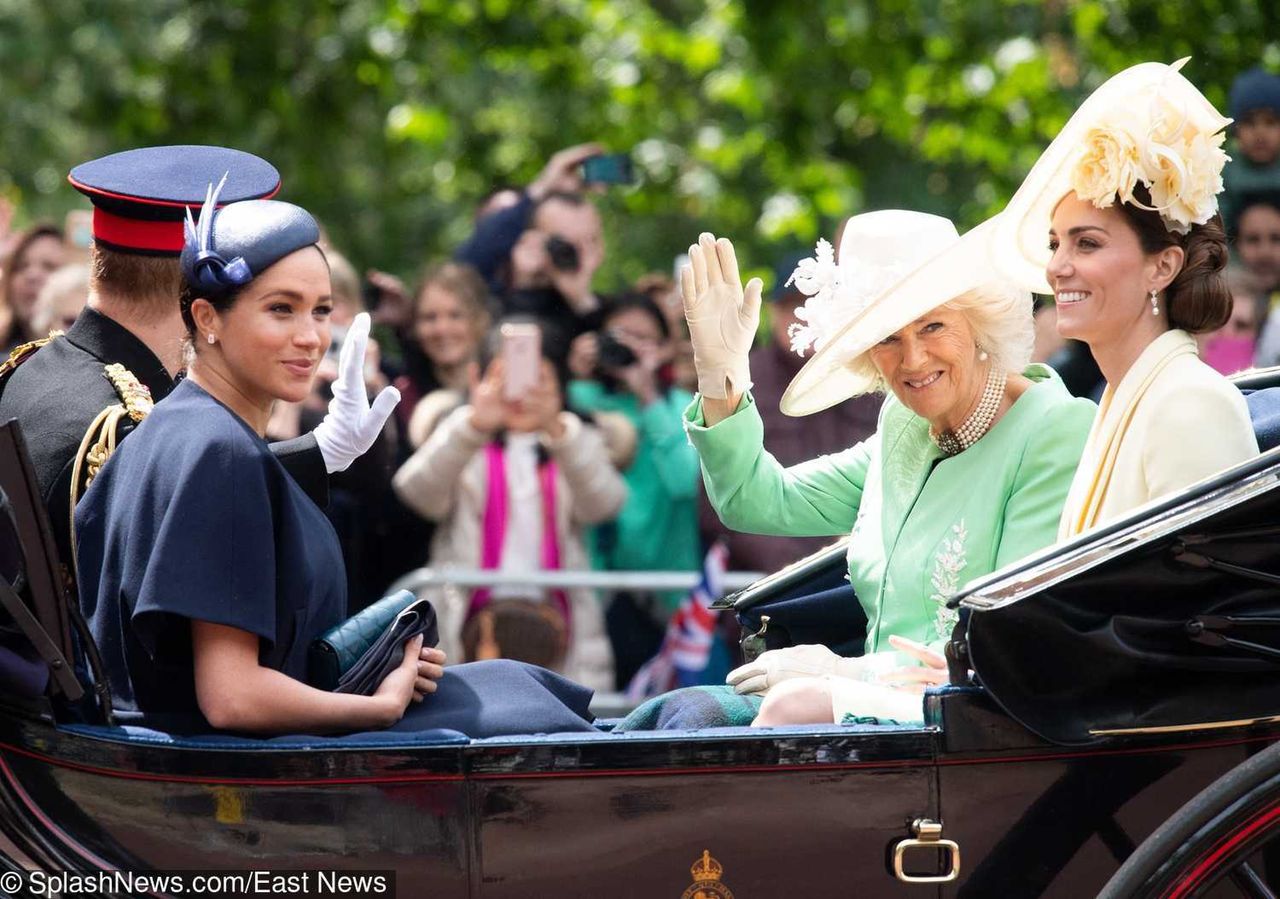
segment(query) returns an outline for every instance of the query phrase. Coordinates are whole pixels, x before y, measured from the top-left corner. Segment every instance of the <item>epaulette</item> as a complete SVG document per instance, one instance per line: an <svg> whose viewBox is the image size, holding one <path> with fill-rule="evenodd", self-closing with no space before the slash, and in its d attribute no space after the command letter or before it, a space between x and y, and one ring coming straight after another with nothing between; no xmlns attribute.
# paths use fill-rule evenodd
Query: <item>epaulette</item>
<svg viewBox="0 0 1280 899"><path fill-rule="evenodd" d="M74 516L75 505L115 450L118 443L133 426L143 421L154 407L149 389L139 381L133 373L119 363L111 363L104 366L104 375L122 401L107 407L95 417L82 439L73 462L70 507Z"/></svg>
<svg viewBox="0 0 1280 899"><path fill-rule="evenodd" d="M87 430L74 457L70 489L70 502L72 545L74 554L75 532L74 514L77 503L114 452L120 440L138 423L142 422L154 407L149 389L139 381L133 373L119 363L111 363L104 366L104 375L123 402L110 405L97 415Z"/></svg>
<svg viewBox="0 0 1280 899"><path fill-rule="evenodd" d="M46 337L33 340L19 345L12 350L6 360L0 364L0 383L4 382L19 366L33 355L38 350L56 338L62 336L64 332L59 330L54 330Z"/></svg>
<svg viewBox="0 0 1280 899"><path fill-rule="evenodd" d="M118 362L105 365L104 374L120 397L129 416L135 422L142 422L153 408L153 401L149 389L139 381L135 375Z"/></svg>

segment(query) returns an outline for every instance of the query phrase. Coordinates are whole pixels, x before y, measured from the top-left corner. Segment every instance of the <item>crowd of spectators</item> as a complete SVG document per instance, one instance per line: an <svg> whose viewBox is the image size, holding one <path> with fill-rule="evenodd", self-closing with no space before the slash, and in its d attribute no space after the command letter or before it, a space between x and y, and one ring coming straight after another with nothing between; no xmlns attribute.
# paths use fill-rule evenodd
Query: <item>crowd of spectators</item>
<svg viewBox="0 0 1280 899"><path fill-rule="evenodd" d="M584 182L581 163L603 149L592 143L562 150L527 187L497 189L479 203L472 235L447 259L431 260L410 286L382 271L359 273L337 248L325 244L334 284L333 343L311 399L277 409L268 430L274 440L306 433L323 417L344 333L360 310L373 313L377 340L364 366L370 393L394 382L404 397L377 446L349 470L333 478L329 514L346 554L351 613L377 599L395 579L423 565L492 569L508 575L537 570L697 571L712 540L726 541L730 569L772 571L817 549L824 541L731 534L720 525L702 493L698 457L683 433L683 416L696 385L680 302L671 278L659 273L609 293L597 281L608 251L592 185ZM453 660L509 657L547 665L599 690L623 685L656 650L683 592L535 589L507 580L490 588L436 590L442 642ZM1280 77L1256 68L1240 76L1231 89L1232 131L1222 208L1234 251L1228 279L1237 304L1229 323L1200 342L1203 358L1224 374L1280 362ZM4 351L72 325L88 293L87 257L74 224L10 229L13 209L0 199L0 346ZM779 252L770 307L750 361L768 449L785 465L846 448L874 432L880 398L864 396L803 420L779 413L780 394L805 360L790 350L789 330L805 297L786 283L801 254ZM1051 301L1037 311L1036 359L1057 367L1072 393L1097 398L1103 380L1086 347L1057 337ZM536 332L536 360L517 384L503 325ZM713 654L712 669L725 671L734 648L728 639Z"/></svg>

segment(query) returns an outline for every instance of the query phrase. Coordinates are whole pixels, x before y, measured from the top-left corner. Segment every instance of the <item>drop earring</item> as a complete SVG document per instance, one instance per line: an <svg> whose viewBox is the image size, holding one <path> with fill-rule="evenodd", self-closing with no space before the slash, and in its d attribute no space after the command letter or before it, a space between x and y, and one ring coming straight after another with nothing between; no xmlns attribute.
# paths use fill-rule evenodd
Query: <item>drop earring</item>
<svg viewBox="0 0 1280 899"><path fill-rule="evenodd" d="M212 333L207 334L207 340L208 344L212 345L216 343L216 336Z"/></svg>
<svg viewBox="0 0 1280 899"><path fill-rule="evenodd" d="M1150 290L1150 297L1153 316L1159 316L1158 295L1157 290Z"/></svg>
<svg viewBox="0 0 1280 899"><path fill-rule="evenodd" d="M990 355L983 349L979 346L978 360L981 362L987 361Z"/></svg>

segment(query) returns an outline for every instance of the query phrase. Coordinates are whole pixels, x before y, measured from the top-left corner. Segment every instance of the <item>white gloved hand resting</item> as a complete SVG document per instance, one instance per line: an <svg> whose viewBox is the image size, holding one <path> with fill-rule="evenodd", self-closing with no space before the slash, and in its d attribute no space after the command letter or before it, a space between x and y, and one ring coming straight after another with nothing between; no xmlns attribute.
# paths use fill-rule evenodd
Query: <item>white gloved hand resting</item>
<svg viewBox="0 0 1280 899"><path fill-rule="evenodd" d="M364 378L364 363L370 328L369 313L360 313L355 317L343 343L339 359L338 376L332 385L332 396L325 419L315 428L314 434L328 472L333 473L345 470L371 447L400 399L400 392L393 386L386 386L370 404Z"/></svg>
<svg viewBox="0 0 1280 899"><path fill-rule="evenodd" d="M755 693L764 694L772 687L785 680L801 677L819 677L832 674L844 677L859 679L862 675L862 660L858 658L847 658L840 656L824 645L817 644L788 647L764 652L753 661L735 669L727 675L726 682L735 688L735 692L741 694Z"/></svg>
<svg viewBox="0 0 1280 899"><path fill-rule="evenodd" d="M757 277L750 280L744 289L741 283L735 253L731 242L724 238L717 240L710 233L702 233L697 244L689 248L690 263L681 270L681 288L697 374L699 392L705 397L724 400L731 393L745 392L751 385L748 357L759 323L762 283Z"/></svg>

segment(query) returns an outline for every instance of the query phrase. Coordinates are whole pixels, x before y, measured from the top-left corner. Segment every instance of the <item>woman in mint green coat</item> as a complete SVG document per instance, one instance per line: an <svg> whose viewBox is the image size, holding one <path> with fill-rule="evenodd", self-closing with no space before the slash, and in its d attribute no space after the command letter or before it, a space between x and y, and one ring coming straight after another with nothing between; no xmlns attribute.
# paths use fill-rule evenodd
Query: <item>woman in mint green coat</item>
<svg viewBox="0 0 1280 899"><path fill-rule="evenodd" d="M860 392L887 389L876 435L848 450L785 469L763 449L762 422L751 397L746 357L758 317L760 281L741 286L731 243L704 233L681 280L698 371L700 394L686 414L686 430L700 457L708 495L726 527L779 535L849 535L849 578L869 619L864 657L843 659L821 645L773 650L728 675L739 693L767 693L756 725L841 721L847 715L920 720L920 683L937 679L938 651L957 620L944 601L966 583L1054 542L1063 504L1095 412L1092 402L1072 398L1050 368L1028 364L1032 342L1031 296L992 279L987 224L960 238L948 219L890 209L854 217L845 227L838 266L826 241L792 276L808 299L792 341L798 350L814 343L817 350L781 400L784 413L813 413ZM896 647L925 662L926 669L904 670Z"/></svg>

